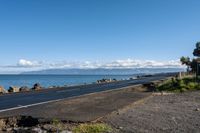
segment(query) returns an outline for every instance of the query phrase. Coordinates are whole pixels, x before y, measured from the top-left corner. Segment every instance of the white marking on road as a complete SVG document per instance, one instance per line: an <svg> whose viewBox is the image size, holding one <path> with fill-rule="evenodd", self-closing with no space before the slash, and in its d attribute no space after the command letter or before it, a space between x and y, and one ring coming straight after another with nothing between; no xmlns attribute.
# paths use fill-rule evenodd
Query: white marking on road
<svg viewBox="0 0 200 133"><path fill-rule="evenodd" d="M19 109L26 108L39 105L50 103L55 102L57 102L65 99L56 99L58 100L54 100L43 102L33 104L25 105L18 105L18 107L15 107L7 109L0 110L0 113L8 111L15 110Z"/></svg>

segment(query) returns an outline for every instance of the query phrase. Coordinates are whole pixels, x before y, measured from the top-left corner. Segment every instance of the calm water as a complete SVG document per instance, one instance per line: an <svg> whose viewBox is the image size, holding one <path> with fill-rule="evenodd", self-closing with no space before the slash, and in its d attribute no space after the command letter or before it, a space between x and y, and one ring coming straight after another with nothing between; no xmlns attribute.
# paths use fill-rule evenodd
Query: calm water
<svg viewBox="0 0 200 133"><path fill-rule="evenodd" d="M134 76L128 75L0 75L0 86L2 86L7 89L10 87L8 86L19 86L17 87L26 86L31 87L36 83L40 83L40 84L45 87L54 86L75 85L87 83L91 83L95 82L100 79L105 78L109 78L113 79L114 78L119 80L122 79L127 79Z"/></svg>

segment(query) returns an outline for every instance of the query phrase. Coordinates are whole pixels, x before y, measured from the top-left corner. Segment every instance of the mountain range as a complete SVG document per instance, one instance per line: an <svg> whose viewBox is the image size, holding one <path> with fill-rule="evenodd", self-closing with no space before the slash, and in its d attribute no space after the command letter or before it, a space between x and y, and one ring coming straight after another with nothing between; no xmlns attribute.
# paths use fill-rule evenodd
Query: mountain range
<svg viewBox="0 0 200 133"><path fill-rule="evenodd" d="M110 69L102 68L99 68L95 69L50 69L35 71L24 72L20 74L28 74L43 75L48 74L65 75L123 75L140 74L147 74L164 73L177 72L184 71L184 69L182 68L142 68L124 69L120 69L116 68Z"/></svg>

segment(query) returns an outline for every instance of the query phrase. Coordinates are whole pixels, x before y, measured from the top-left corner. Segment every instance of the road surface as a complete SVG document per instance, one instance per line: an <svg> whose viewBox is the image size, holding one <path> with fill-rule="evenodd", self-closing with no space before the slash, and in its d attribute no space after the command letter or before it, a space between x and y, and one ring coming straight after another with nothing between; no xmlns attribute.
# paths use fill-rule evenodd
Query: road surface
<svg viewBox="0 0 200 133"><path fill-rule="evenodd" d="M149 77L144 77L140 79L115 82L102 84L93 84L80 86L57 88L40 91L24 93L9 94L0 96L0 113L2 113L13 110L30 107L39 105L46 104L74 97L92 93L105 91L108 90L112 90L129 86L148 83L152 81L164 79L168 77L174 76L174 74L160 74Z"/></svg>

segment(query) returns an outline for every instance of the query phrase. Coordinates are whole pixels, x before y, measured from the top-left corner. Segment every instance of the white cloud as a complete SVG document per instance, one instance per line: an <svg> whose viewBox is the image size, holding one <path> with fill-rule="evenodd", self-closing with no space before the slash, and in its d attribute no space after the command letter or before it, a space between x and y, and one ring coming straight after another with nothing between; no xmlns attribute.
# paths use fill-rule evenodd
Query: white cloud
<svg viewBox="0 0 200 133"><path fill-rule="evenodd" d="M125 68L182 68L185 66L182 66L179 60L164 61L146 60L141 60L128 59L124 60L119 60L108 62L92 62L88 61L82 62L67 62L65 61L57 63L52 63L46 64L46 67L51 68L81 68L85 69L90 68Z"/></svg>
<svg viewBox="0 0 200 133"><path fill-rule="evenodd" d="M101 62L97 61L93 62L89 61L81 62L69 62L65 61L55 62L49 62L33 61L22 59L20 59L16 65L12 65L0 66L0 73L7 72L12 72L10 73L17 72L28 71L32 71L44 69L52 69L71 68L92 69L97 68L109 68L107 69L118 68L124 69L127 68L184 68L184 66L182 66L179 60L162 61L148 60L127 59L123 60L118 60L107 62Z"/></svg>
<svg viewBox="0 0 200 133"><path fill-rule="evenodd" d="M42 64L36 61L31 61L23 59L20 59L18 62L16 67L38 67L42 65Z"/></svg>
<svg viewBox="0 0 200 133"><path fill-rule="evenodd" d="M178 68L183 67L180 62L179 60L163 61L146 60L138 60L128 59L126 60L117 60L106 64L105 63L103 67L108 68Z"/></svg>

